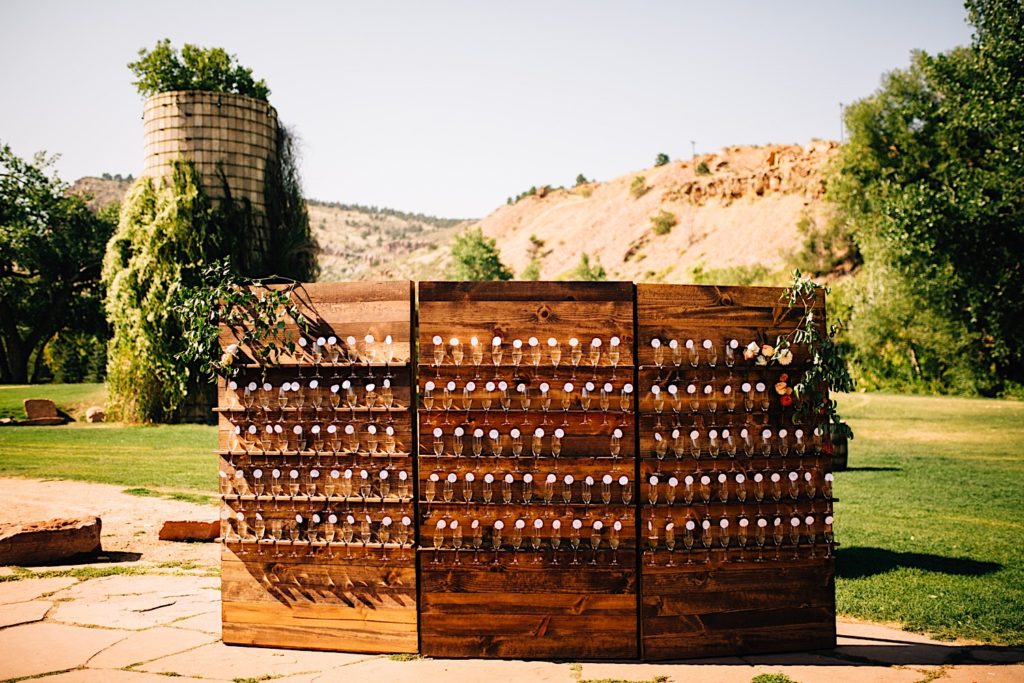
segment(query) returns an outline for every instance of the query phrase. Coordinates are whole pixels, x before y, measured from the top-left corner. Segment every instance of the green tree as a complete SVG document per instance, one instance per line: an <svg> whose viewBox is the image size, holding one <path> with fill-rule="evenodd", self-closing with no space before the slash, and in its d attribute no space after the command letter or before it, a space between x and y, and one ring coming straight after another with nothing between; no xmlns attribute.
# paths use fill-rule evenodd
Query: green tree
<svg viewBox="0 0 1024 683"><path fill-rule="evenodd" d="M642 175L636 175L631 182L629 193L634 199L638 199L649 191L650 187L646 185L646 178Z"/></svg>
<svg viewBox="0 0 1024 683"><path fill-rule="evenodd" d="M578 174L575 180L575 186L578 186L586 184L589 182L585 176L581 173L582 174Z"/></svg>
<svg viewBox="0 0 1024 683"><path fill-rule="evenodd" d="M931 320L943 320L942 329L964 331L976 392L991 393L1005 389L1005 382L1024 382L1024 183L1024 156L1020 153L1024 130L1024 14L1020 0L970 0L966 4L975 32L970 46L935 56L915 52L910 68L889 73L876 93L850 106L845 116L850 141L843 148L829 192L856 239L873 278L892 277L899 289L913 299L907 310L926 308ZM864 308L852 316L851 324L870 325L870 309ZM900 349L909 359L913 350L905 344Z"/></svg>
<svg viewBox="0 0 1024 683"><path fill-rule="evenodd" d="M579 281L603 281L607 279L607 274L598 257L594 257L593 262L591 262L591 257L585 252L583 252L578 263L574 269L570 271L568 279Z"/></svg>
<svg viewBox="0 0 1024 683"><path fill-rule="evenodd" d="M501 261L495 240L484 236L479 226L456 235L452 249L453 262L449 272L450 278L456 280L476 281L511 280L513 275Z"/></svg>
<svg viewBox="0 0 1024 683"><path fill-rule="evenodd" d="M664 166L670 162L670 158L667 154L663 153L659 153L656 157L654 165L657 167Z"/></svg>
<svg viewBox="0 0 1024 683"><path fill-rule="evenodd" d="M40 153L30 161L19 158L6 144L0 147L0 383L26 383L32 379L38 380L44 366L43 348L59 332L81 328L86 323L97 325L100 296L99 278L104 246L113 229L109 214L97 215L88 208L83 198L68 194L66 184L50 171L53 160Z"/></svg>
<svg viewBox="0 0 1024 683"><path fill-rule="evenodd" d="M139 49L139 59L127 65L137 79L132 83L145 98L161 92L183 90L209 91L241 94L266 101L271 92L263 79L255 80L251 70L239 64L235 55L231 55L221 48L206 48L186 43L180 51L171 46L170 39L163 39L151 50Z"/></svg>

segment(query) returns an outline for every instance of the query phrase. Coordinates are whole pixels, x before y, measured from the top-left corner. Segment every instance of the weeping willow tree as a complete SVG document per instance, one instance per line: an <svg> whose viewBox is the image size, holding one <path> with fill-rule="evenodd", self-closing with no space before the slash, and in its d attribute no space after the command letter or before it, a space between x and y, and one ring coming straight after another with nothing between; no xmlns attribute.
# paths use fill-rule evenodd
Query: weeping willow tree
<svg viewBox="0 0 1024 683"><path fill-rule="evenodd" d="M114 418L128 422L172 422L205 417L213 400L212 388L179 358L184 347L180 336L184 321L176 319L174 309L184 291L203 284L203 272L209 264L226 259L239 276L271 278L275 275L301 281L313 281L318 273L316 260L317 246L312 238L287 132L280 134L287 150L273 161L267 183L267 215L256 213L248 202L234 200L227 191L224 198L213 202L204 191L200 176L193 163L182 159L173 163L171 176L161 179L139 178L130 190L122 206L118 227L107 247L102 278L107 291L106 310L113 334L108 351L108 411Z"/></svg>

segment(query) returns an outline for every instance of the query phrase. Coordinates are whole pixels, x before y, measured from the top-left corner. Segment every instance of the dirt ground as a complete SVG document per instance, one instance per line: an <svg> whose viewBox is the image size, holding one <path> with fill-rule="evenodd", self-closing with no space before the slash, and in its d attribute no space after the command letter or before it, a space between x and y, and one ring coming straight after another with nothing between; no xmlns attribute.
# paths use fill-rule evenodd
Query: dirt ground
<svg viewBox="0 0 1024 683"><path fill-rule="evenodd" d="M5 503L0 509L0 524L33 522L57 518L96 515L102 519L102 548L114 560L131 560L136 553L141 564L156 564L193 563L204 568L218 566L219 557L217 543L182 543L159 541L158 535L163 522L169 520L215 520L218 513L216 504L201 505L156 497L142 497L123 493L125 487L74 481L45 481L16 478L0 478L0 499Z"/></svg>

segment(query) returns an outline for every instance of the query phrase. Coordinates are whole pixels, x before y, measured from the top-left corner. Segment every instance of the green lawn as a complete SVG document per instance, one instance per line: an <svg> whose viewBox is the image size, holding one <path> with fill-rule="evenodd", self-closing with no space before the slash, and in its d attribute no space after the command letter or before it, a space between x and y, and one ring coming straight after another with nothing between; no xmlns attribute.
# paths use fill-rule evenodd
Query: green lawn
<svg viewBox="0 0 1024 683"><path fill-rule="evenodd" d="M840 406L857 434L851 444L850 471L837 474L835 493L841 499L836 512L837 539L844 544L838 555L837 601L839 612L871 620L901 622L907 629L926 631L941 637L959 637L998 643L1024 644L1024 557L1020 551L1024 528L1022 505L1024 474L1024 402L867 394L846 396Z"/></svg>
<svg viewBox="0 0 1024 683"><path fill-rule="evenodd" d="M77 419L84 419L85 410L94 405L103 405L106 399L106 392L104 384L45 384L41 385L0 385L0 418L25 419L23 400L30 398L41 398L54 400L57 406Z"/></svg>
<svg viewBox="0 0 1024 683"><path fill-rule="evenodd" d="M1024 514L1021 509L1024 475L1024 402L859 394L842 398L841 408L857 434L851 445L850 470L837 475L837 536L844 546L839 550L837 596L839 613L872 620L900 622L907 628L945 637L969 638L994 643L1024 644L1024 560L1020 551L1024 530ZM128 427L79 423L62 427L0 428L0 475L79 479L138 487L215 494L215 431L207 426ZM83 394L64 387L47 387L49 396L65 395L70 402ZM25 390L0 387L0 408L21 399L7 398Z"/></svg>

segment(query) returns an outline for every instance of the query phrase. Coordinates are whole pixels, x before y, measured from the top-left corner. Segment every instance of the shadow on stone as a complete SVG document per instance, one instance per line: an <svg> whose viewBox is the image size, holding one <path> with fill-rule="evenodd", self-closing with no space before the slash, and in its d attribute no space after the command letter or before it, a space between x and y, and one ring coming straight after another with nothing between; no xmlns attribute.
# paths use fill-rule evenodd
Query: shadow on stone
<svg viewBox="0 0 1024 683"><path fill-rule="evenodd" d="M837 577L850 579L867 577L885 573L902 568L910 568L961 576L979 576L992 573L1003 568L998 563L920 553L899 552L873 547L850 547L837 549Z"/></svg>

